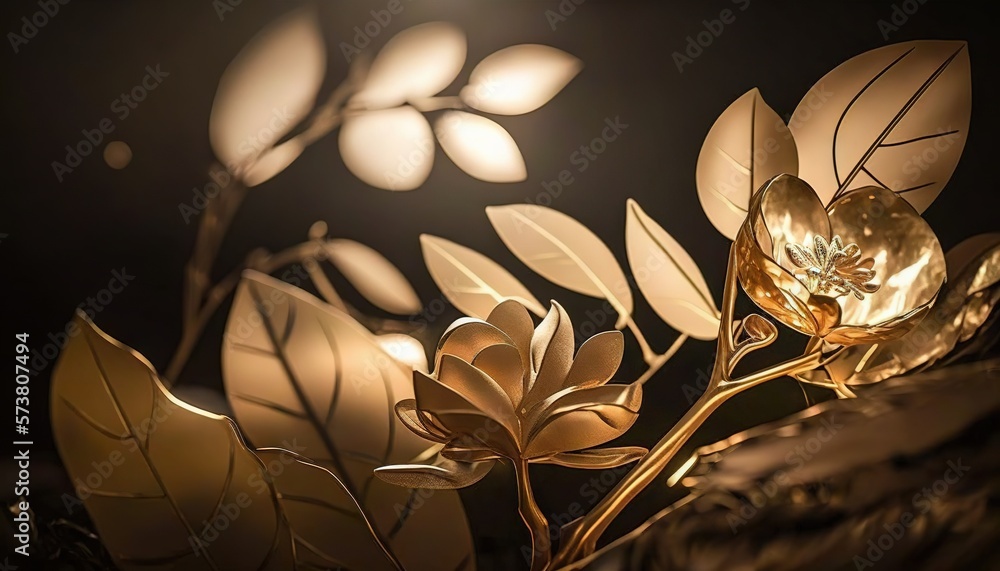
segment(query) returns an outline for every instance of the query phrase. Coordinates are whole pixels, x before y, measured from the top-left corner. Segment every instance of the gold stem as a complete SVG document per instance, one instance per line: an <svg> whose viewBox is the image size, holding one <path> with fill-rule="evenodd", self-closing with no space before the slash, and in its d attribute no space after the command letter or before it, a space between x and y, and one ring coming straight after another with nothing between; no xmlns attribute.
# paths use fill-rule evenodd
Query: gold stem
<svg viewBox="0 0 1000 571"><path fill-rule="evenodd" d="M735 245L730 252L718 340L717 358L706 390L695 404L682 418L633 468L606 497L585 516L563 527L560 548L550 566L551 570L562 567L594 552L598 539L626 505L630 502L663 471L683 445L719 406L734 395L768 380L814 368L819 362L819 352L815 351L735 380L730 377L736 351L733 336L734 311L738 285Z"/></svg>
<svg viewBox="0 0 1000 571"><path fill-rule="evenodd" d="M518 489L519 507L519 512L530 533L532 549L531 571L542 571L548 567L550 559L550 540L547 520L535 501L532 492L528 470L528 461L523 459L513 460Z"/></svg>
<svg viewBox="0 0 1000 571"><path fill-rule="evenodd" d="M644 360L648 365L652 366L659 356L650 346L638 326L629 313L621 313L620 317L624 319L625 323L633 335L640 346Z"/></svg>
<svg viewBox="0 0 1000 571"><path fill-rule="evenodd" d="M656 357L644 374L635 381L642 385L651 378L669 359L673 357L687 339L688 335L682 333L665 353Z"/></svg>

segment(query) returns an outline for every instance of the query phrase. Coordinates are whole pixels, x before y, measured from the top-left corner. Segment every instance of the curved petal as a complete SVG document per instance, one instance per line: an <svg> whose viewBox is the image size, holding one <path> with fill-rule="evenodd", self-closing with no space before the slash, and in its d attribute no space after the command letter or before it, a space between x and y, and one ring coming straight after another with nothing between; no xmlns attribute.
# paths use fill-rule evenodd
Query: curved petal
<svg viewBox="0 0 1000 571"><path fill-rule="evenodd" d="M642 396L641 384L634 383L630 385L609 385L584 389L567 389L548 399L532 412L533 420L525 425L527 434L524 458L534 458L594 447L616 438L628 430L637 418Z"/></svg>
<svg viewBox="0 0 1000 571"><path fill-rule="evenodd" d="M848 296L838 299L842 306L842 323L845 327L861 329L867 328L884 329L892 323L893 333L901 334L905 331L898 331L900 317L911 316L917 310L930 305L944 284L946 273L944 253L934 232L911 205L896 193L879 187L865 187L846 194L829 206L832 234L841 236L845 243L856 243L860 248L861 256L874 258L875 281L881 287L861 300ZM885 339L885 331L862 336L878 340Z"/></svg>
<svg viewBox="0 0 1000 571"><path fill-rule="evenodd" d="M446 354L442 357L437 375L437 381L443 385L452 389L474 406L477 410L482 411L489 417L501 422L511 433L515 434L519 431L517 419L508 396L504 389L485 373L472 365L455 356Z"/></svg>
<svg viewBox="0 0 1000 571"><path fill-rule="evenodd" d="M563 384L563 389L572 387L585 388L602 385L610 380L621 364L624 347L624 335L619 331L607 331L595 335L584 342L578 351Z"/></svg>
<svg viewBox="0 0 1000 571"><path fill-rule="evenodd" d="M473 360L472 365L487 375L499 385L507 395L512 409L516 409L519 405L523 396L523 385L524 371L522 367L521 357L518 351L514 346L507 344L499 344L489 346L479 352Z"/></svg>
<svg viewBox="0 0 1000 571"><path fill-rule="evenodd" d="M425 489L456 489L466 487L477 482L487 475L495 464L494 460L478 462L463 462L446 459L441 459L433 465L419 464L394 465L375 468L374 472L375 476L384 481L401 487Z"/></svg>
<svg viewBox="0 0 1000 571"><path fill-rule="evenodd" d="M421 420L416 407L416 403L415 399L405 399L395 404L394 408L396 415L407 428L419 436L431 441L441 443L445 443L449 440L449 436L434 426L426 426Z"/></svg>
<svg viewBox="0 0 1000 571"><path fill-rule="evenodd" d="M473 318L462 318L455 321L442 335L437 348L435 361L435 370L438 369L442 356L446 354L454 356L470 364L477 354L485 347L496 344L512 344L512 340L502 331L493 325L481 320Z"/></svg>
<svg viewBox="0 0 1000 571"><path fill-rule="evenodd" d="M646 448L630 446L628 447L612 447L587 450L576 452L567 452L558 454L545 458L537 459L536 462L575 468L594 469L615 468L639 460L649 452Z"/></svg>
<svg viewBox="0 0 1000 571"><path fill-rule="evenodd" d="M789 327L807 335L824 335L840 322L840 305L832 298L811 295L806 286L766 254L753 236L754 207L752 203L750 216L738 235L735 244L739 260L737 271L741 285L750 298L763 310Z"/></svg>
<svg viewBox="0 0 1000 571"><path fill-rule="evenodd" d="M819 235L830 240L830 223L827 212L813 189L806 183L793 175L781 174L769 180L761 191L754 195L748 215L748 219L755 218L753 229L759 246L774 261L789 271L793 271L797 268L787 257L785 249L786 244L812 244L815 236Z"/></svg>
<svg viewBox="0 0 1000 571"><path fill-rule="evenodd" d="M510 338L520 354L524 376L523 384L525 392L530 379L531 365L530 351L531 341L534 331L534 325L531 317L525 305L513 300L507 300L497 305L491 312L487 318L487 322L495 326L505 333Z"/></svg>
<svg viewBox="0 0 1000 571"><path fill-rule="evenodd" d="M415 371L413 375L418 417L420 422L432 432L447 433L451 439L450 443L460 447L487 447L509 456L515 455L518 449L516 432L512 432L506 424L486 413L453 389L422 373Z"/></svg>
<svg viewBox="0 0 1000 571"><path fill-rule="evenodd" d="M533 377L521 408L529 409L535 404L544 400L561 389L564 381L571 367L574 347L574 334L570 318L561 305L553 301L549 312L538 327L531 340L531 366Z"/></svg>

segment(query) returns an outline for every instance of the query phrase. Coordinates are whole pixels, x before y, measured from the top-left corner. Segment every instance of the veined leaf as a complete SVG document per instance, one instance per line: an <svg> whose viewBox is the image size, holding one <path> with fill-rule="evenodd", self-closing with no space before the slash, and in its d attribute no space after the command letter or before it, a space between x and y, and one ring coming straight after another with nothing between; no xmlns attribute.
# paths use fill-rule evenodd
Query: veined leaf
<svg viewBox="0 0 1000 571"><path fill-rule="evenodd" d="M325 242L324 251L331 262L365 298L380 308L391 313L406 315L418 313L421 308L421 303L411 284L397 267L377 251L361 243L345 239L335 239Z"/></svg>
<svg viewBox="0 0 1000 571"><path fill-rule="evenodd" d="M51 408L54 436L61 458L104 543L119 569L158 569L177 568L201 570L240 569L286 570L293 567L291 537L262 463L245 445L231 419L203 411L177 400L164 387L150 364L139 354L109 338L78 311L73 323L81 332L66 344L52 377Z"/></svg>
<svg viewBox="0 0 1000 571"><path fill-rule="evenodd" d="M608 300L620 315L617 326L623 326L625 317L633 310L632 292L623 271L609 248L592 232L577 220L550 208L533 205L511 204L513 205L487 207L486 212L495 229L509 249L523 262L536 272L556 284L576 292Z"/></svg>
<svg viewBox="0 0 1000 571"><path fill-rule="evenodd" d="M287 447L286 442L298 442L298 453L335 474L357 501L385 544L407 570L436 569L472 569L474 564L472 541L460 500L454 492L441 490L429 496L374 480L373 470L382 465L408 463L427 449L428 443L405 428L394 413L395 402L413 397L412 372L384 352L370 333L352 318L303 291L258 272L247 272L237 291L227 326L222 363L226 392L241 426L255 444L261 447ZM354 545L338 544L337 560L356 556Z"/></svg>
<svg viewBox="0 0 1000 571"><path fill-rule="evenodd" d="M212 108L209 124L209 132L212 148L222 163L233 172L249 178L248 183L257 184L275 175L289 165L301 151L300 147L283 145L280 153L267 153L267 165L256 167L252 173L239 172L246 162L266 151L308 115L312 109L326 71L326 48L314 10L303 9L294 11L269 25L252 39L231 62L221 77Z"/></svg>
<svg viewBox="0 0 1000 571"><path fill-rule="evenodd" d="M712 126L701 148L696 169L696 183L701 204L708 218L723 235L733 241L746 216L750 198L767 180L781 173L798 174L798 161L795 143L783 120L764 102L758 90L754 88L733 102L720 116Z"/></svg>
<svg viewBox="0 0 1000 571"><path fill-rule="evenodd" d="M546 310L527 288L504 268L486 256L469 248L435 236L423 234L420 238L425 263L432 277L445 296L454 306L467 315L485 320L496 305L508 299L516 300L540 317L546 315Z"/></svg>
<svg viewBox="0 0 1000 571"><path fill-rule="evenodd" d="M941 191L954 171L964 148L970 121L971 105L971 83L968 47L965 42L923 40L890 45L861 54L840 65L818 81L797 106L789 124L797 145L801 177L811 184L825 204L849 190L869 185L881 186L897 192L920 212L926 209Z"/></svg>
<svg viewBox="0 0 1000 571"><path fill-rule="evenodd" d="M627 201L626 242L627 254L634 278L640 290L657 314L673 328L694 338L705 340L717 338L720 325L720 315L704 277L694 261L681 245L641 209L633 199Z"/></svg>

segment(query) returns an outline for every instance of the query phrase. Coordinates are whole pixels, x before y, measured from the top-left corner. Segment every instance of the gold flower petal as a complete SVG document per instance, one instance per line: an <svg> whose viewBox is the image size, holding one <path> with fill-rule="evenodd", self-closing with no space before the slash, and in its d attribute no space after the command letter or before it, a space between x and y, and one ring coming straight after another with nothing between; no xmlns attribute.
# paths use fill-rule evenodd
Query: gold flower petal
<svg viewBox="0 0 1000 571"><path fill-rule="evenodd" d="M502 331L490 323L474 318L461 318L453 323L443 334L438 344L435 366L435 371L442 355L449 354L470 363L483 347L495 344L512 344L512 340Z"/></svg>
<svg viewBox="0 0 1000 571"><path fill-rule="evenodd" d="M571 367L574 347L574 335L570 318L559 303L553 301L550 310L536 330L531 340L531 364L534 377L522 402L522 409L528 409L560 389Z"/></svg>
<svg viewBox="0 0 1000 571"><path fill-rule="evenodd" d="M621 364L624 348L624 335L619 331L607 331L595 335L584 342L578 351L563 384L563 388L577 387L584 388L602 385L610 380Z"/></svg>
<svg viewBox="0 0 1000 571"><path fill-rule="evenodd" d="M635 383L629 385L608 385L583 389L566 389L548 399L533 412L536 421L526 423L527 443L523 454L525 458L533 458L594 447L616 438L628 430L637 418L642 396L641 384Z"/></svg>
<svg viewBox="0 0 1000 571"><path fill-rule="evenodd" d="M534 331L534 323L526 308L519 302L512 300L507 300L497 305L488 316L487 321L506 333L520 354L523 372L522 389L522 396L527 391L531 378L531 360L530 353L531 341Z"/></svg>
<svg viewBox="0 0 1000 571"><path fill-rule="evenodd" d="M833 233L844 237L845 241L856 243L863 255L875 259L870 267L877 277L879 288L860 300L847 296L837 299L842 307L841 325L836 338L853 342L875 342L897 337L909 330L918 322L937 295L945 281L946 269L944 254L934 232L913 207L894 192L877 187L866 187L849 192L830 205L830 222Z"/></svg>
<svg viewBox="0 0 1000 571"><path fill-rule="evenodd" d="M524 372L521 365L521 359L518 349L508 344L489 345L480 351L472 361L472 365L493 379L503 390L506 394L513 410L518 408L523 396L523 384Z"/></svg>
<svg viewBox="0 0 1000 571"><path fill-rule="evenodd" d="M823 245L830 234L830 223L826 210L813 189L807 183L792 175L782 174L773 178L755 195L750 207L748 218L753 218L753 231L758 244L768 257L787 270L794 272L797 266L787 257L786 244L814 244L817 236L823 239Z"/></svg>
<svg viewBox="0 0 1000 571"><path fill-rule="evenodd" d="M439 368L436 376L439 383L454 390L478 410L501 423L513 434L519 433L518 422L508 395L498 383L488 375L460 358L445 354L441 359Z"/></svg>
<svg viewBox="0 0 1000 571"><path fill-rule="evenodd" d="M440 443L445 443L449 440L449 436L445 433L432 425L428 426L423 423L416 408L416 403L415 399L405 399L395 404L394 410L397 416L406 427L417 435L429 440Z"/></svg>
<svg viewBox="0 0 1000 571"><path fill-rule="evenodd" d="M618 467L641 459L649 451L645 448L632 446L628 447L613 447L593 449L575 452L566 452L554 455L550 457L536 460L538 462L576 468L591 469L601 469Z"/></svg>

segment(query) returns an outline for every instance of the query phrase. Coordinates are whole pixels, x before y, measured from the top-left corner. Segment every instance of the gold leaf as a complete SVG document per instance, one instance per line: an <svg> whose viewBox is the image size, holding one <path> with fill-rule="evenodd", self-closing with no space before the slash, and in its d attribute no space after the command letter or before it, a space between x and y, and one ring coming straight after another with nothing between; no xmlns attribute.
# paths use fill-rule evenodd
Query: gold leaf
<svg viewBox="0 0 1000 571"><path fill-rule="evenodd" d="M269 148L307 116L313 107L326 71L326 47L314 11L303 9L294 11L268 26L254 37L231 62L221 77L213 104L209 122L209 136L214 153L231 171L237 172L241 164ZM271 157L267 177L260 170L253 175L252 182L259 183L274 175L292 162L297 154L287 147L282 154Z"/></svg>
<svg viewBox="0 0 1000 571"><path fill-rule="evenodd" d="M545 308L524 285L500 265L484 255L471 249L439 237L423 234L420 238L424 260L430 274L447 299L458 309L467 315L485 320L496 305L506 300L517 300L538 316L545 316Z"/></svg>
<svg viewBox="0 0 1000 571"><path fill-rule="evenodd" d="M466 54L466 40L464 32L452 24L444 22L429 22L406 29L397 34L385 44L372 63L362 88L352 99L352 103L371 109L391 107L416 99L433 96L449 85L456 77L464 65Z"/></svg>
<svg viewBox="0 0 1000 571"><path fill-rule="evenodd" d="M623 271L609 248L592 232L578 221L560 212L543 206L514 204L487 207L486 212L495 229L509 249L530 268L552 282L575 292L608 300L620 315L616 327L620 328L633 308L632 292Z"/></svg>
<svg viewBox="0 0 1000 571"><path fill-rule="evenodd" d="M627 253L632 272L640 290L657 314L673 328L694 338L706 340L716 338L719 331L720 315L704 277L694 261L681 245L641 209L633 199L627 201L626 238Z"/></svg>
<svg viewBox="0 0 1000 571"><path fill-rule="evenodd" d="M363 511L341 480L328 470L291 451L273 448L266 448L255 451L266 467L280 504L294 536L296 564L301 568L339 568L373 570L390 570L399 568L398 561L374 539L375 532L371 523L366 519Z"/></svg>
<svg viewBox="0 0 1000 571"><path fill-rule="evenodd" d="M430 126L422 114L411 106L406 105L397 108L359 113L346 118L339 134L340 150L344 163L353 174L369 185L388 190L407 191L419 187L429 176L433 164L434 152L434 141Z"/></svg>
<svg viewBox="0 0 1000 571"><path fill-rule="evenodd" d="M481 116L461 111L446 111L435 123L435 133L445 153L460 168L472 177L489 182L505 183L523 181L527 174L523 158L517 144L506 130L494 121Z"/></svg>
<svg viewBox="0 0 1000 571"><path fill-rule="evenodd" d="M464 488L473 485L487 475L495 463L494 459L480 462L459 462L445 458L439 458L435 464L406 464L380 467L375 470L375 475L383 481L398 486L435 490Z"/></svg>
<svg viewBox="0 0 1000 571"><path fill-rule="evenodd" d="M578 74L582 67L582 62L570 54L549 46L533 44L521 44L502 49L484 58L472 71L468 85L461 90L461 98L468 106L481 111L504 115L515 115L530 112L544 105Z"/></svg>
<svg viewBox="0 0 1000 571"><path fill-rule="evenodd" d="M234 412L248 437L260 447L288 447L287 442L297 442L296 452L334 473L361 504L365 515L379 533L381 543L389 547L408 570L457 568L461 562L472 561L473 546L461 502L453 491L440 491L429 497L373 480L373 469L386 464L408 463L427 449L429 444L406 428L394 413L395 402L414 397L410 369L395 361L379 347L373 336L351 317L303 291L258 272L247 271L238 289L226 329L222 360L225 388ZM440 522L421 524L414 516L428 517L433 514ZM407 508L419 499L422 506L419 511ZM411 558L413 553L421 553L424 558Z"/></svg>
<svg viewBox="0 0 1000 571"><path fill-rule="evenodd" d="M819 80L797 106L789 124L798 148L799 175L813 186L825 205L849 190L874 184L897 192L919 212L925 210L941 191L956 167L965 145L971 114L971 81L968 48L966 42L922 40L890 45L861 54L840 65Z"/></svg>
<svg viewBox="0 0 1000 571"><path fill-rule="evenodd" d="M293 564L291 538L260 460L246 447L231 419L203 411L179 401L166 390L150 364L143 357L107 336L78 311L73 322L80 332L66 344L52 377L51 410L55 441L61 457L107 549L120 569L180 568L189 569L290 569Z"/></svg>
<svg viewBox="0 0 1000 571"><path fill-rule="evenodd" d="M763 100L758 90L754 88L733 102L714 123L704 141L698 159L696 170L696 182L699 199L706 214L715 227L730 240L734 240L747 214L750 198L767 180L781 173L797 174L798 160L795 142L784 122Z"/></svg>
<svg viewBox="0 0 1000 571"><path fill-rule="evenodd" d="M331 262L363 296L376 306L391 313L406 315L415 314L421 311L421 302L410 283L398 268L377 251L361 243L345 239L335 239L324 242L324 251Z"/></svg>

